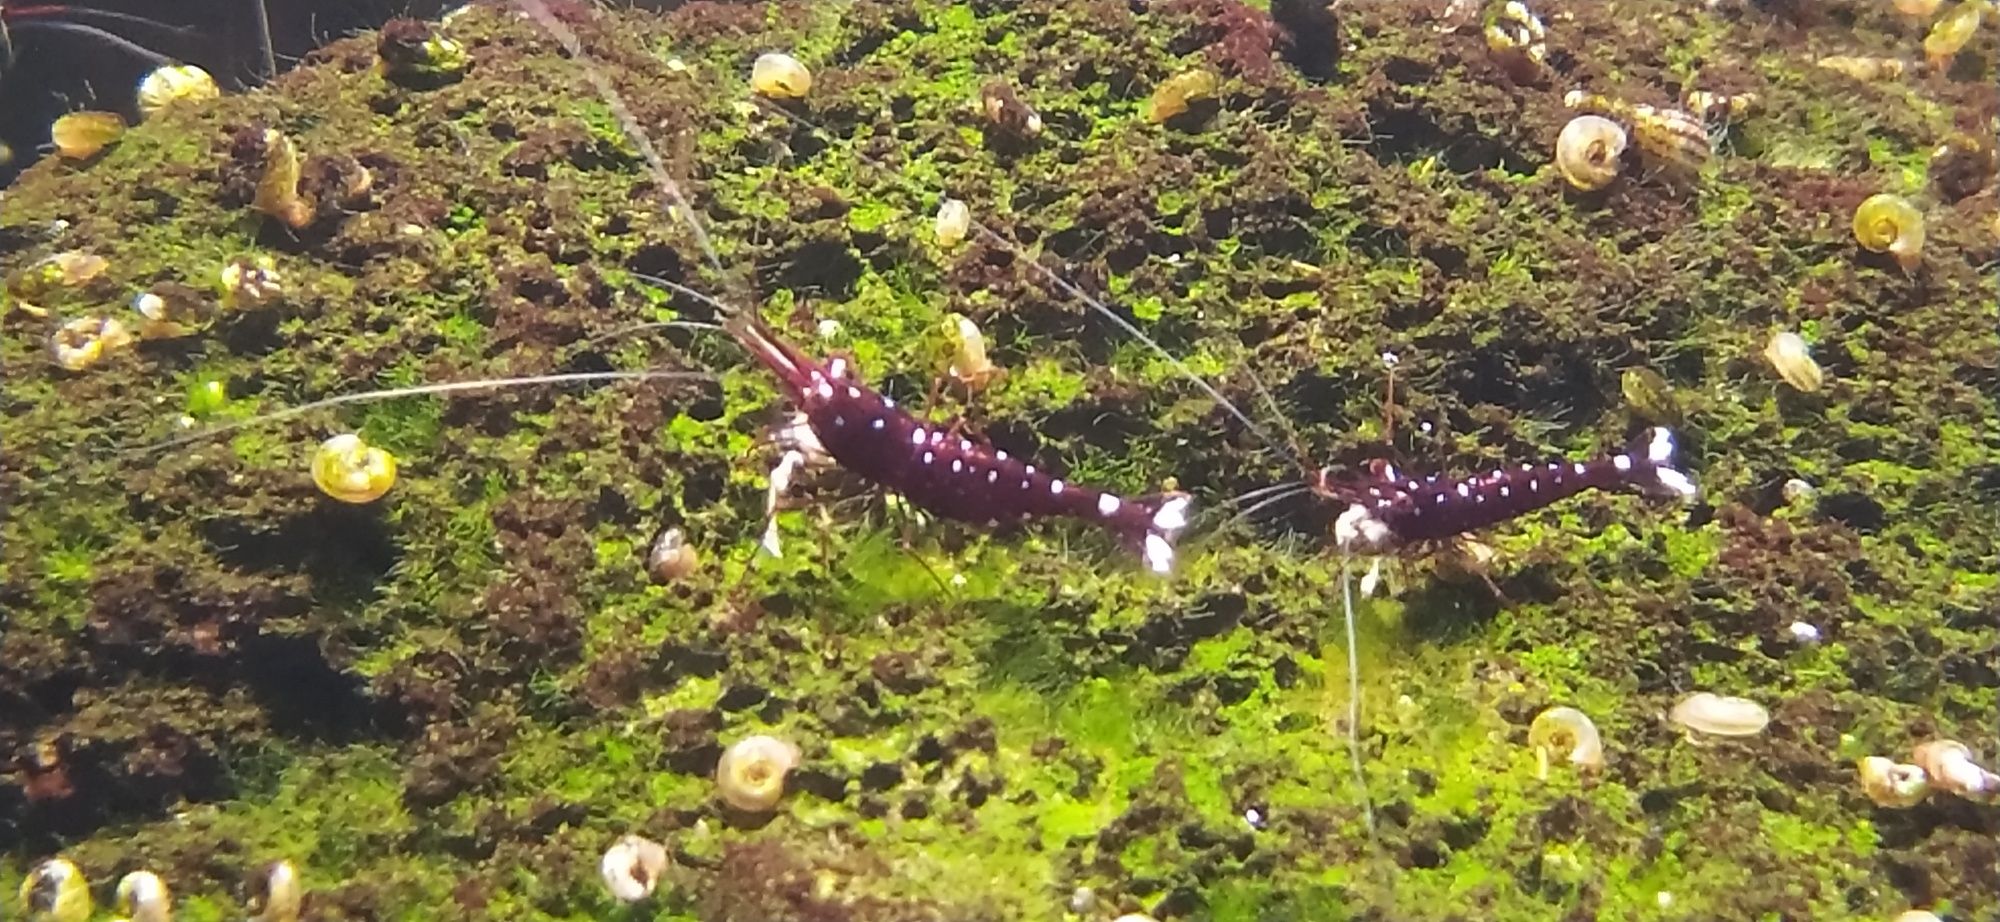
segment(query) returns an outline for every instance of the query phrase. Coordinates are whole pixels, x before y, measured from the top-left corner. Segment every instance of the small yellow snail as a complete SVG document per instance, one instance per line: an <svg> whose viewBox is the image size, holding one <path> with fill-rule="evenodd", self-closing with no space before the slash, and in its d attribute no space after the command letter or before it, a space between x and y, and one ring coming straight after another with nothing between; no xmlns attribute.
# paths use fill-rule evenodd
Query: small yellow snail
<svg viewBox="0 0 2000 922"><path fill-rule="evenodd" d="M302 908L303 894L296 868L290 861L280 860L267 865L252 883L252 891L248 904L252 922L297 922Z"/></svg>
<svg viewBox="0 0 2000 922"><path fill-rule="evenodd" d="M138 104L143 116L148 119L172 105L210 100L220 97L219 87L208 72L196 65L168 65L153 70L142 79L137 92Z"/></svg>
<svg viewBox="0 0 2000 922"><path fill-rule="evenodd" d="M1893 0L1893 5L1897 12L1905 16L1924 21L1934 14L1943 0Z"/></svg>
<svg viewBox="0 0 2000 922"><path fill-rule="evenodd" d="M600 864L601 876L613 898L622 903L635 903L653 894L669 863L667 852L661 844L636 835L625 835L606 850Z"/></svg>
<svg viewBox="0 0 2000 922"><path fill-rule="evenodd" d="M80 317L67 322L52 335L50 342L51 356L55 364L71 372L85 371L107 358L129 347L134 339L124 324L113 318L92 315Z"/></svg>
<svg viewBox="0 0 2000 922"><path fill-rule="evenodd" d="M717 764L716 779L720 795L730 806L747 813L763 813L774 809L783 795L786 775L799 764L801 753L795 745L770 736L758 735L741 740L727 748Z"/></svg>
<svg viewBox="0 0 2000 922"><path fill-rule="evenodd" d="M262 137L264 156L262 170L252 202L253 209L282 221L294 229L303 228L312 221L315 209L300 195L301 162L296 148L290 138L275 129L266 129Z"/></svg>
<svg viewBox="0 0 2000 922"><path fill-rule="evenodd" d="M1595 726L1588 716L1575 708L1559 706L1546 709L1534 719L1529 729L1529 743L1536 750L1539 778L1546 778L1552 757L1559 757L1567 761L1579 771L1587 773L1601 770L1605 763L1601 739Z"/></svg>
<svg viewBox="0 0 2000 922"><path fill-rule="evenodd" d="M1537 82L1545 69L1547 56L1546 30L1541 20L1520 0L1509 0L1485 29L1484 35L1489 50L1515 81L1523 83Z"/></svg>
<svg viewBox="0 0 2000 922"><path fill-rule="evenodd" d="M1879 806L1898 809L1910 807L1922 801L1929 794L1929 783L1926 771L1917 765L1903 764L1883 757L1869 756L1857 762L1859 780L1865 794Z"/></svg>
<svg viewBox="0 0 2000 922"><path fill-rule="evenodd" d="M171 915L171 898L169 890L163 880L154 872L140 870L129 873L120 879L116 889L119 911L125 915L130 922L169 922Z"/></svg>
<svg viewBox="0 0 2000 922"><path fill-rule="evenodd" d="M971 222L971 215L969 207L964 201L954 198L947 198L940 205L934 221L934 233L937 244L944 249L952 249L962 243L969 233Z"/></svg>
<svg viewBox="0 0 2000 922"><path fill-rule="evenodd" d="M985 338L976 323L962 314L949 314L945 321L947 338L952 344L952 357L946 369L946 375L974 392L982 390L1004 374L1004 370L995 365L988 356Z"/></svg>
<svg viewBox="0 0 2000 922"><path fill-rule="evenodd" d="M83 160L94 156L107 146L117 141L126 129L126 122L117 113L97 111L80 111L66 114L56 119L51 126L51 140L59 157L71 160Z"/></svg>
<svg viewBox="0 0 2000 922"><path fill-rule="evenodd" d="M1624 128L1612 120L1596 115L1583 115L1572 119L1562 130L1556 144L1555 159L1559 172L1574 188L1586 191L1602 189L1615 179L1620 171L1622 156L1627 146L1627 134Z"/></svg>
<svg viewBox="0 0 2000 922"><path fill-rule="evenodd" d="M1700 692L1688 696L1675 705L1669 719L1692 732L1709 735L1739 737L1757 735L1769 724L1768 710L1756 703L1739 697L1726 697L1707 692Z"/></svg>
<svg viewBox="0 0 2000 922"><path fill-rule="evenodd" d="M1989 4L1986 0L1966 0L1935 23L1925 38L1923 44L1928 62L1933 69L1940 71L1948 69L1954 57L1977 33L1982 16Z"/></svg>
<svg viewBox="0 0 2000 922"><path fill-rule="evenodd" d="M1621 392L1633 415L1640 420L1677 428L1684 424L1684 416L1675 393L1664 377L1649 367L1635 367L1626 370L1621 376Z"/></svg>
<svg viewBox="0 0 2000 922"><path fill-rule="evenodd" d="M2000 800L2000 776L1974 763L1970 748L1954 740L1940 739L1922 743L1913 751L1913 759L1938 789L1969 800L1988 802Z"/></svg>
<svg viewBox="0 0 2000 922"><path fill-rule="evenodd" d="M684 533L679 527L670 527L663 530L656 539L648 555L647 564L648 573L656 583L669 584L681 581L692 575L699 568L699 556L693 547L688 544Z"/></svg>
<svg viewBox="0 0 2000 922"><path fill-rule="evenodd" d="M222 307L235 309L260 306L273 301L283 294L281 278L272 261L267 257L260 256L255 258L239 258L224 265L218 275Z"/></svg>
<svg viewBox="0 0 2000 922"><path fill-rule="evenodd" d="M1819 67L1842 74L1858 81L1867 82L1898 79L1908 68L1907 62L1893 58L1839 55L1820 58L1816 63Z"/></svg>
<svg viewBox="0 0 2000 922"><path fill-rule="evenodd" d="M1805 341L1799 334L1789 331L1776 331L1763 350L1764 356L1787 384L1802 392L1810 393L1818 391L1823 385L1824 375L1820 366L1813 358Z"/></svg>
<svg viewBox="0 0 2000 922"><path fill-rule="evenodd" d="M1214 97L1219 85L1218 77L1205 70L1193 70L1178 74L1164 81L1154 90L1147 104L1147 118L1151 122L1158 125L1187 112L1194 103Z"/></svg>
<svg viewBox="0 0 2000 922"><path fill-rule="evenodd" d="M1873 252L1888 252L1906 272L1914 271L1921 263L1925 234L1923 214L1911 203L1898 195L1880 193L1869 197L1859 205L1853 219L1854 235L1862 247Z"/></svg>
<svg viewBox="0 0 2000 922"><path fill-rule="evenodd" d="M85 922L92 913L92 901L87 882L79 869L67 859L55 858L38 863L24 879L19 890L19 897L27 918L33 922Z"/></svg>
<svg viewBox="0 0 2000 922"><path fill-rule="evenodd" d="M806 96L812 85L812 74L802 63L788 54L770 52L761 55L754 61L751 76L751 84L754 91L763 96L774 99L798 99Z"/></svg>
<svg viewBox="0 0 2000 922"><path fill-rule="evenodd" d="M328 438L315 453L312 464L312 475L317 486L328 496L347 503L360 504L372 502L386 493L395 483L397 467L395 457L385 450L367 445L356 433L347 433Z"/></svg>

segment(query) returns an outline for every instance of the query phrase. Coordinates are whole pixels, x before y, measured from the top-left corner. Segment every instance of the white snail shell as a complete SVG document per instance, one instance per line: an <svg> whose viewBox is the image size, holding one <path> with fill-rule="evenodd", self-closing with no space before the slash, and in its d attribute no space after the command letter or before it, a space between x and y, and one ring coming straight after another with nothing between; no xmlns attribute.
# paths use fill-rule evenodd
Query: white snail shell
<svg viewBox="0 0 2000 922"><path fill-rule="evenodd" d="M1558 169L1566 180L1577 189L1591 191L1603 188L1617 177L1621 169L1622 157L1628 143L1627 131L1616 122L1598 115L1581 115L1570 120L1559 135L1555 156Z"/></svg>
<svg viewBox="0 0 2000 922"><path fill-rule="evenodd" d="M644 899L653 893L668 864L666 849L659 843L636 835L625 835L605 851L599 870L607 887L615 899L623 903L633 903Z"/></svg>
<svg viewBox="0 0 2000 922"><path fill-rule="evenodd" d="M1761 705L1740 697L1726 697L1707 692L1698 692L1683 699L1671 711L1670 718L1676 723L1690 730L1709 735L1738 737L1757 735L1769 724L1769 712Z"/></svg>
<svg viewBox="0 0 2000 922"><path fill-rule="evenodd" d="M801 754L797 746L770 736L759 735L746 738L730 746L718 762L716 777L720 795L732 807L750 813L761 813L771 811L783 796L785 776L799 764Z"/></svg>
<svg viewBox="0 0 2000 922"><path fill-rule="evenodd" d="M162 879L152 872L142 870L129 873L119 880L116 891L121 911L129 917L129 922L168 922L171 916L171 900L168 888Z"/></svg>
<svg viewBox="0 0 2000 922"><path fill-rule="evenodd" d="M2000 778L1974 762L1970 748L1954 740L1941 739L1926 742L1916 747L1913 754L1914 763L1925 772L1937 788L1970 800L1985 801L2000 799Z"/></svg>

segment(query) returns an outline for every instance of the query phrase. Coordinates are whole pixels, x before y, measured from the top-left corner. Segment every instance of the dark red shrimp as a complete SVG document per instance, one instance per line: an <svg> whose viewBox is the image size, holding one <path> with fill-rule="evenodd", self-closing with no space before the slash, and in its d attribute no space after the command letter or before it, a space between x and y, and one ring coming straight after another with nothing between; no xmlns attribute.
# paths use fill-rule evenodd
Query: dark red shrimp
<svg viewBox="0 0 2000 922"><path fill-rule="evenodd" d="M1670 430L1656 427L1643 432L1626 451L1584 462L1555 461L1501 469L1456 480L1409 478L1387 467L1379 479L1339 483L1323 469L1315 478L1312 489L1319 494L1348 504L1334 525L1335 541L1341 548L1364 554L1386 553L1418 543L1448 539L1536 511L1589 489L1631 489L1650 495L1687 498L1697 494L1696 484L1676 464L1677 448Z"/></svg>
<svg viewBox="0 0 2000 922"><path fill-rule="evenodd" d="M836 356L823 363L802 353L753 316L742 313L729 320L725 327L778 378L822 449L844 469L897 492L917 507L942 517L989 527L1044 517L1068 517L1095 523L1141 554L1149 569L1160 574L1172 570L1174 540L1187 523L1190 498L1180 492L1142 498L1127 498L1064 481L978 439L916 417L862 383L847 360Z"/></svg>

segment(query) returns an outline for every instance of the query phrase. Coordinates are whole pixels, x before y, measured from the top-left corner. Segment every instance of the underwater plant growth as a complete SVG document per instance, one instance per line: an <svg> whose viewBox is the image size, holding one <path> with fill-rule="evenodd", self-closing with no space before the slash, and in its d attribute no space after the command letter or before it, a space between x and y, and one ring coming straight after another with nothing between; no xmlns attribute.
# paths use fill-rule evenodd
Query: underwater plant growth
<svg viewBox="0 0 2000 922"><path fill-rule="evenodd" d="M1993 914L1995 653L2000 650L1995 192L1977 154L1932 155L1995 124L1993 30L1972 31L1943 67L1919 61L1931 23L1879 0L1835 0L1796 20L1779 3L1272 3L686 3L666 15L555 3L542 13L589 53L568 53L544 22L501 3L333 43L262 91L172 103L85 158L49 158L5 193L0 415L0 894L116 903L127 873L155 873L175 918L807 919L1466 919L1981 918ZM1072 523L991 532L916 491L886 500L852 470L787 463L771 436L802 396L711 324L754 318L813 362L846 362L926 428L1126 500L1189 498L1171 575ZM1923 203L1922 262L1913 271L1861 249L1854 215L1883 191ZM1557 159L1566 125L1593 113L1629 135L1615 179L1583 195ZM1342 550L1398 549L1347 633ZM1549 458L1605 487L1647 477L1678 503L1601 489L1536 504ZM1700 688L1755 703L1712 725L1752 735L1684 735L1675 707ZM1822 63L1840 55L1912 62L1857 75ZM1452 510L1443 526L1414 526L1418 499ZM1476 472L1463 480L1384 479L1393 470ZM742 319L642 275L744 306ZM757 738L778 746L725 766L729 746Z"/></svg>

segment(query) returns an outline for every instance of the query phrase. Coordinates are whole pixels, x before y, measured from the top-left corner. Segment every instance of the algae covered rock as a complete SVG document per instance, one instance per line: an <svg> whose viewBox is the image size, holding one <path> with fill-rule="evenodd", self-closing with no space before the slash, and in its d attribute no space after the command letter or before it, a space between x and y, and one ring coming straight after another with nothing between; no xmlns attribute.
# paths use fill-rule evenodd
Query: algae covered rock
<svg viewBox="0 0 2000 922"><path fill-rule="evenodd" d="M183 918L241 917L258 869L295 861L305 917L601 918L634 892L664 919L849 919L1154 919L1687 917L1875 918L1944 900L1970 918L2000 907L1979 876L2000 808L1971 798L1880 814L1853 781L1857 759L1992 728L2000 455L1991 173L1932 152L1995 118L1990 35L1973 35L1943 71L1857 80L1824 59L1914 57L1923 38L1884 3L1791 20L1788 4L1531 3L1533 57L1490 46L1481 17L1420 3L1283 4L1280 20L1233 2L855 3L684 3L668 13L500 3L331 43L264 91L180 102L85 158L45 160L4 193L0 402L0 893L59 851L101 893L137 866L160 875ZM785 556L758 548L785 401L775 381L709 325L751 309L812 355L843 355L901 404L1069 478L1135 495L1183 490L1205 509L1168 580L1098 534L1045 522L992 531L925 520L836 468L802 469L775 517ZM1357 599L1359 722L1351 725L1341 579L1368 569L1330 551L1334 515L1305 485L1317 469L1458 475L1618 446L1640 425L1621 373L1640 367L1669 402L1705 490L1692 509L1598 493L1482 531L1485 555L1435 550L1384 564L1392 597ZM1634 163L1582 196L1554 162L1573 90L1603 101L1607 120L1674 110L1676 137L1703 150L1670 172ZM1857 258L1852 216L1871 194L1928 189L1922 263ZM725 740L795 740L781 799L732 810L714 787ZM1617 752L1594 772L1537 772L1535 715L1559 703L1585 711ZM1769 707L1762 735L1689 744L1666 717L1692 688L1726 689ZM314 452L344 433L395 458L394 488L328 496L313 483ZM83 318L142 331L79 373L50 361L52 339ZM1809 340L1827 386L1800 394L1770 374L1758 352L1774 328ZM777 48L812 74L810 93L773 102L750 85L755 60ZM605 883L605 848L629 835L658 846L644 878ZM1202 107L1155 125L1154 90L1193 73ZM983 228L941 240L934 215L951 200ZM65 252L103 261L75 285L47 275ZM1687 89L1758 105L1683 109ZM1789 480L1814 483L1812 503L1784 506Z"/></svg>

